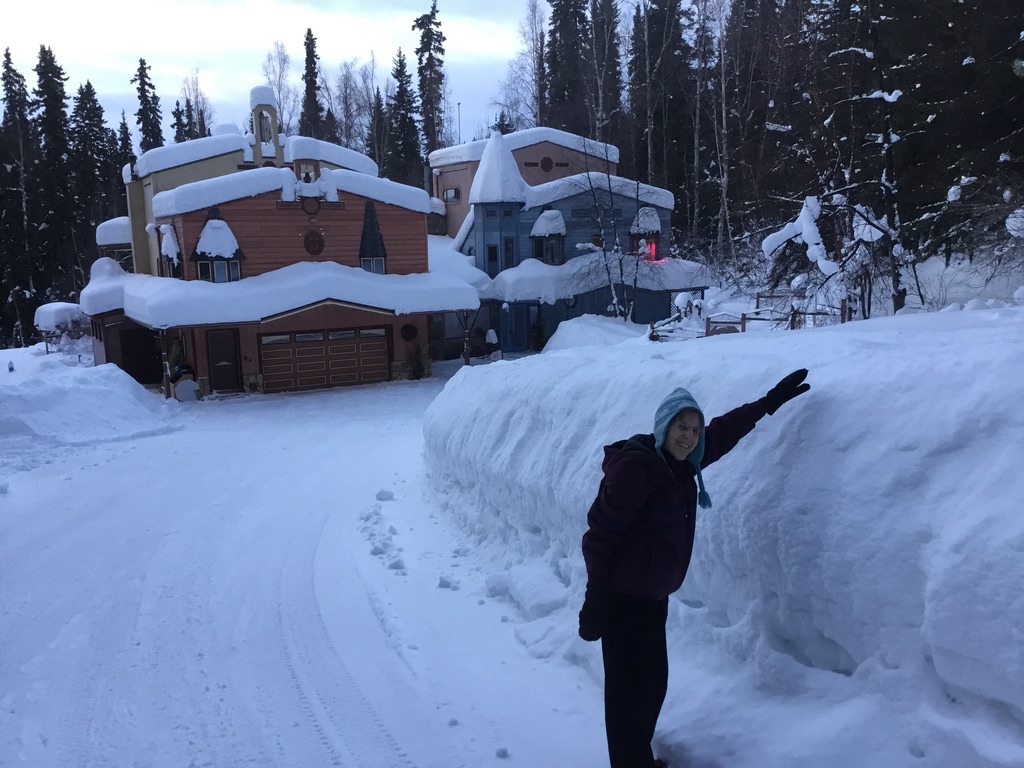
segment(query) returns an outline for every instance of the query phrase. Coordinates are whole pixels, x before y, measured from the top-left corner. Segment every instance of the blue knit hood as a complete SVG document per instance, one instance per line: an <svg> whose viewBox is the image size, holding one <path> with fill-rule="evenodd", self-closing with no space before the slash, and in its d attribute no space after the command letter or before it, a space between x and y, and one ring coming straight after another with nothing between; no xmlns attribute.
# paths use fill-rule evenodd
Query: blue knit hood
<svg viewBox="0 0 1024 768"><path fill-rule="evenodd" d="M674 417L682 410L694 410L701 414L702 423L707 424L702 410L689 391L680 387L671 392L661 403L656 412L654 429L655 447L659 454L664 456L663 450L669 426ZM711 508L711 499L705 488L701 473L701 462L703 458L705 443L703 430L697 443L686 459L694 468L699 491L698 496L698 503L701 508Z"/></svg>

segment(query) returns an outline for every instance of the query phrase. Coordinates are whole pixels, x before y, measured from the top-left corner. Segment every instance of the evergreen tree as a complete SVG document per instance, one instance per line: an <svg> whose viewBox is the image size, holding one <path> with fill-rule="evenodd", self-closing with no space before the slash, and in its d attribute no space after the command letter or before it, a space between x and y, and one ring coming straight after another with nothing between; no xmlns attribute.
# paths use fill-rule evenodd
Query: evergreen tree
<svg viewBox="0 0 1024 768"><path fill-rule="evenodd" d="M387 105L388 131L389 136L386 159L387 177L395 181L422 188L424 184L424 172L416 117L418 110L417 98L404 54L400 48L394 60L391 76L395 83L395 88Z"/></svg>
<svg viewBox="0 0 1024 768"><path fill-rule="evenodd" d="M546 50L547 95L545 125L561 129L585 137L593 136L587 109L588 91L584 63L591 60L590 39L586 9L587 0L550 0L551 12Z"/></svg>
<svg viewBox="0 0 1024 768"><path fill-rule="evenodd" d="M304 86L304 91L297 132L301 135L321 139L323 132L324 110L319 97L319 59L316 49L316 38L308 27L304 40L305 52L305 61L302 79Z"/></svg>
<svg viewBox="0 0 1024 768"><path fill-rule="evenodd" d="M140 58L138 70L130 82L136 85L139 103L139 108L136 114L137 122L140 132L139 146L142 153L157 147L163 146L162 117L160 107L159 98L156 94L149 73L150 67L146 64L145 59Z"/></svg>
<svg viewBox="0 0 1024 768"><path fill-rule="evenodd" d="M115 200L111 194L116 188L117 171L115 158L116 140L112 131L106 127L103 110L97 99L96 91L87 80L79 89L75 99L69 127L71 189L74 202L74 240L78 252L77 268L73 276L76 291L80 291L87 282L89 268L98 256L95 235L97 225L114 215L117 209Z"/></svg>
<svg viewBox="0 0 1024 768"><path fill-rule="evenodd" d="M388 171L389 123L385 102L379 88L375 88L369 114L366 141L366 153L378 165L380 177L389 178Z"/></svg>
<svg viewBox="0 0 1024 768"><path fill-rule="evenodd" d="M510 117L506 111L503 108L496 117L495 121L490 127L491 131L497 131L504 135L515 131L515 127Z"/></svg>
<svg viewBox="0 0 1024 768"><path fill-rule="evenodd" d="M117 150L115 160L115 166L122 170L126 166L131 166L132 170L132 174L134 177L134 164L136 160L136 156L133 149L133 144L131 135L124 111L122 111L121 119L117 133Z"/></svg>
<svg viewBox="0 0 1024 768"><path fill-rule="evenodd" d="M32 282L29 230L29 175L35 164L37 141L29 116L29 94L25 78L14 68L8 48L4 55L2 70L3 116L0 126L0 240L0 346L24 346L31 341L35 306L30 302Z"/></svg>
<svg viewBox="0 0 1024 768"><path fill-rule="evenodd" d="M186 121L185 109L182 106L180 100L175 102L175 106L172 112L172 128L174 131L174 143L181 143L192 137L188 135L188 127Z"/></svg>
<svg viewBox="0 0 1024 768"><path fill-rule="evenodd" d="M69 298L75 289L75 276L82 268L73 238L73 203L69 169L69 126L65 85L67 78L62 68L58 65L51 49L41 45L36 67L37 83L30 105L30 115L35 125L40 147L39 160L32 170L28 186L34 193L35 205L29 207L31 224L34 230L30 240L32 263L32 308L49 301Z"/></svg>
<svg viewBox="0 0 1024 768"><path fill-rule="evenodd" d="M437 1L433 0L429 13L418 17L412 25L412 30L420 30L420 42L415 52L418 64L417 68L425 153L427 154L441 147L440 137L443 131L444 121L444 94L445 76L443 65L445 35L440 30L440 23L437 18Z"/></svg>

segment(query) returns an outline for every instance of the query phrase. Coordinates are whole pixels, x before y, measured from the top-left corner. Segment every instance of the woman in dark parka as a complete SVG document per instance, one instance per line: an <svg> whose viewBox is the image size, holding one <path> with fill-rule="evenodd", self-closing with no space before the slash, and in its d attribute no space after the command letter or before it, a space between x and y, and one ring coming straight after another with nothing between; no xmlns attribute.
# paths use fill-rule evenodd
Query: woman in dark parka
<svg viewBox="0 0 1024 768"><path fill-rule="evenodd" d="M677 388L658 406L653 434L640 434L605 447L602 482L587 517L589 526L582 543L588 578L585 600L579 618L579 635L588 642L601 639L605 676L605 718L611 768L648 768L665 764L655 760L650 746L667 689L668 667L665 631L669 595L680 587L688 569L693 545L697 508L711 507L700 470L721 458L752 430L759 419L810 388L805 368L787 376L759 400L740 406L706 424L702 410L687 389Z"/></svg>

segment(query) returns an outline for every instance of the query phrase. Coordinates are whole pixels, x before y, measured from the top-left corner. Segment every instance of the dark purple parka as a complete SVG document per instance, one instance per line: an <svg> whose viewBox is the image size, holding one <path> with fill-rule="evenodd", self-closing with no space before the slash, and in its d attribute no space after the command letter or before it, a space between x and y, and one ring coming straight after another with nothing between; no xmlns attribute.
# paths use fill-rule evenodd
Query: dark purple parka
<svg viewBox="0 0 1024 768"><path fill-rule="evenodd" d="M649 599L663 599L680 588L688 569L693 545L697 508L696 471L690 463L663 457L656 452L654 434L640 434L605 447L604 472L597 496L588 513L589 530L584 535L582 545L589 582L614 591ZM709 466L730 451L766 413L765 404L760 400L741 406L713 419L704 430L705 447L701 467Z"/></svg>

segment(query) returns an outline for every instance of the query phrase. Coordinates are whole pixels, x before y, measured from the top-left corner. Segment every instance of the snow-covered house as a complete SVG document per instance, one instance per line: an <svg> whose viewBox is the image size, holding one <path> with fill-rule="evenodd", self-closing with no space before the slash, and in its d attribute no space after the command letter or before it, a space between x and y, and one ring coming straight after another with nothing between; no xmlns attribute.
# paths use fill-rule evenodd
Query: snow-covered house
<svg viewBox="0 0 1024 768"><path fill-rule="evenodd" d="M250 104L257 136L229 132L145 152L126 174L134 274L126 272L109 259L98 260L80 300L83 310L91 316L97 363L115 362L145 384L165 384L177 364L190 364L206 391L285 391L371 382L420 375L430 366L426 350L429 315L477 308L477 291L456 277L428 273L427 216L437 208L425 191L378 178L376 165L364 154L306 137L284 137L276 132L276 107L269 87L254 88Z"/></svg>
<svg viewBox="0 0 1024 768"><path fill-rule="evenodd" d="M483 148L468 196L469 209L452 246L474 260L475 266L493 279L488 291L482 293L483 308L476 326L481 332L496 328L503 350L514 351L535 347L552 334L560 321L584 314L607 314L610 304L625 307L634 322L647 323L669 316L673 292L685 291L699 292L712 283L706 268L693 262L667 258L674 196L666 190L598 171L578 173L530 186L522 174L508 137L495 132Z"/></svg>
<svg viewBox="0 0 1024 768"><path fill-rule="evenodd" d="M616 147L549 127L537 127L507 134L503 141L510 152L522 178L528 185L536 185L579 173L595 171L615 175L620 153ZM431 171L432 196L443 201L447 222L447 234L452 235L458 232L470 210L469 194L489 140L483 139L436 150L427 156Z"/></svg>

